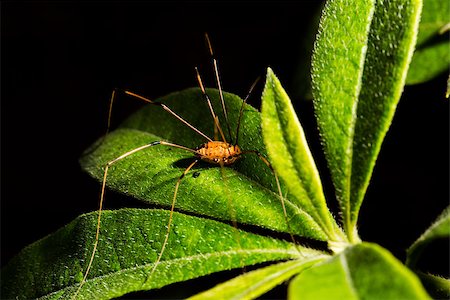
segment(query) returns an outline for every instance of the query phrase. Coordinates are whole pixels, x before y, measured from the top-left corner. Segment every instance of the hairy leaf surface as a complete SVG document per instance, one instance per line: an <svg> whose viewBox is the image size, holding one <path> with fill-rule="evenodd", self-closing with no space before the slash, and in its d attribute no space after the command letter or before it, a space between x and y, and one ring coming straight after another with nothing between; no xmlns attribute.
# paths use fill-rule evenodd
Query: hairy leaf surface
<svg viewBox="0 0 450 300"><path fill-rule="evenodd" d="M245 154L234 166L222 168L201 162L182 180L177 197L176 209L192 212L225 220L235 220L242 223L262 226L273 230L289 232L272 171L254 154ZM185 150L159 145L133 154L111 166L107 180L107 186L113 189L150 203L170 207L176 182L185 169L194 159L193 154ZM103 180L103 169L106 163L135 148L162 139L193 148L206 141L202 137L157 106L148 105L129 118L120 129L110 134L93 148L81 161L82 167L99 180ZM189 89L184 91L168 95L160 100L201 131L210 136L214 136L213 123L206 103L199 89ZM264 155L265 151L261 137L260 114L250 106L246 106L242 117L239 144L243 150L256 150ZM292 229L296 234L320 240L326 240L326 235L310 214L287 199L286 205ZM230 124L236 124L243 100L235 95L224 93L225 99L228 106ZM214 107L220 107L217 90L208 90Z"/></svg>
<svg viewBox="0 0 450 300"><path fill-rule="evenodd" d="M343 216L344 229L353 243L359 240L356 230L356 223L360 206L369 182L375 162L385 135L389 127L402 91L408 67L414 48L421 7L421 0L366 1L333 0L327 2L323 14L312 60L312 78L315 109L328 163Z"/></svg>
<svg viewBox="0 0 450 300"><path fill-rule="evenodd" d="M90 274L77 299L110 299L133 291L146 290L220 271L267 261L297 258L320 255L317 251L302 248L301 253L290 243L238 230L231 226L215 221L175 213L173 217L173 228L167 246L160 263L153 274L149 276L163 243L169 216L168 211L144 209L123 209L114 211L104 211L102 221L103 225L97 251ZM26 299L36 298L47 299L71 299L82 278L92 251L97 223L97 213L90 213L79 217L65 227L25 248L2 270L1 294L3 298Z"/></svg>
<svg viewBox="0 0 450 300"><path fill-rule="evenodd" d="M200 164L184 177L177 192L176 210L191 212L220 219L242 223L262 226L273 230L289 232L278 195L265 187L233 169ZM136 153L118 162L110 167L107 179L107 184L110 188L149 203L169 208L171 206L176 182L187 166L193 161L192 153L179 149L159 145ZM131 149L147 144L161 138L145 132L129 129L119 129L109 135L97 149L83 160L83 166L89 173L100 181L103 177L103 165ZM299 234L319 239L325 239L325 235L313 219L306 213L287 200L286 205L291 222L292 230ZM107 206L108 193L105 197L105 205Z"/></svg>
<svg viewBox="0 0 450 300"><path fill-rule="evenodd" d="M265 86L262 97L263 136L266 144L268 153L273 166L280 177L284 180L290 196L296 204L312 216L327 234L330 240L336 241L341 239L340 231L331 214L327 207L319 175L313 158L308 146L303 129L296 115L293 107L287 94L278 79L270 68L267 70L267 77Z"/></svg>

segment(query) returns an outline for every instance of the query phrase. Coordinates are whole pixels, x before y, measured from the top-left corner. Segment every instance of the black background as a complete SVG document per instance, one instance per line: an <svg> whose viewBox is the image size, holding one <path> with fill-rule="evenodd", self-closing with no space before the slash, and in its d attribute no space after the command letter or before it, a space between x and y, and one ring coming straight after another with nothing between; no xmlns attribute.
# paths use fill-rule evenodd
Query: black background
<svg viewBox="0 0 450 300"><path fill-rule="evenodd" d="M295 91L302 82L296 81L295 72L305 58L303 43L311 18L320 6L320 1L276 2L167 2L2 2L1 63L1 260L2 266L23 247L65 225L80 214L97 209L99 185L81 171L78 162L81 152L105 132L108 100L113 87L125 88L153 98L196 85L194 66L200 66L209 85L213 85L209 56L204 41L204 32L210 33L219 60L224 89L243 96L255 78L264 75L267 66L271 66L290 95L302 122L324 181L328 200L332 199L333 191L319 143L311 102L303 100ZM443 75L428 83L406 87L391 128L384 142L360 215L359 228L362 239L378 243L390 250L402 261L405 257L405 250L430 224L449 203L449 144L448 101L443 97L447 78ZM113 124L117 124L142 104L124 97L115 107ZM142 205L111 197L106 204L107 208ZM432 264L431 260L424 264L424 268L448 273L448 263ZM261 83L249 101L255 106L260 106ZM448 257L448 243L442 243L434 256ZM167 288L153 295L164 298L172 289ZM193 285L198 286L204 283L193 281Z"/></svg>

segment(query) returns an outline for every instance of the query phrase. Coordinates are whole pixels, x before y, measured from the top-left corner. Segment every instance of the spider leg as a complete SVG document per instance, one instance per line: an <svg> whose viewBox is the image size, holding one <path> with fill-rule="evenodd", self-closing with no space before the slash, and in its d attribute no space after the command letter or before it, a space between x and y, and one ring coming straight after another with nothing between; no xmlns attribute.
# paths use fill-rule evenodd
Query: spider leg
<svg viewBox="0 0 450 300"><path fill-rule="evenodd" d="M75 299L79 293L82 287L85 283L93 262L99 241L99 237L101 225L101 215L103 207L106 185L106 181L109 169L113 164L135 153L154 146L159 145L163 145L177 148L185 150L191 152L195 153L195 150L179 145L163 141L156 141L151 143L138 147L129 151L110 161L105 165L100 197L98 213L96 232L95 240L91 256L86 270L84 276L75 293L71 299ZM178 180L176 188L173 202L172 204L171 215L169 223L169 229L175 203L176 195L180 179ZM165 243L158 259L159 260L165 247ZM194 163L190 165L185 173L194 165ZM168 233L166 239L166 241L168 237Z"/></svg>

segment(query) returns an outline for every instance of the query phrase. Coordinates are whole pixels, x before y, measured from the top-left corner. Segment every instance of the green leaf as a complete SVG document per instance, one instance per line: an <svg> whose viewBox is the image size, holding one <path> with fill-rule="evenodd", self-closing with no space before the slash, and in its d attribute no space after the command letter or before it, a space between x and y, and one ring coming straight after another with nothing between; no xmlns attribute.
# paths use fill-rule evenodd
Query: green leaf
<svg viewBox="0 0 450 300"><path fill-rule="evenodd" d="M450 237L450 205L442 213L430 227L411 245L407 251L406 265L416 272L425 287L434 298L441 299L445 299L450 297L450 279L431 274L428 274L418 270L417 263L425 248L426 248L435 241L441 239L445 239L448 241ZM441 257L442 261L446 261L444 257Z"/></svg>
<svg viewBox="0 0 450 300"><path fill-rule="evenodd" d="M146 290L224 270L269 261L320 255L317 251L301 248L301 255L294 245L283 241L238 230L231 226L215 221L174 213L172 229L167 246L160 263L153 274L149 276L163 243L170 212L163 210L133 209L123 209L115 211L104 211L102 221L103 225L96 255L86 283L80 291L77 299L110 299L133 291ZM92 251L97 223L97 213L90 213L79 217L65 227L25 248L1 271L1 290L2 298L27 299L35 298L48 299L71 299L82 278Z"/></svg>
<svg viewBox="0 0 450 300"><path fill-rule="evenodd" d="M176 209L200 214L220 219L261 226L278 231L289 232L271 171L256 155L248 154L231 168L223 168L202 163L195 167L191 173L199 172L199 176L187 175L181 182L177 197ZM187 166L195 158L189 151L158 145L136 153L112 165L108 174L107 186L113 189L149 203L170 207L176 182ZM140 129L120 129L110 134L81 160L82 167L98 180L103 180L103 169L106 163L130 150L157 140L166 139L190 148L200 144L202 140L197 134L157 107L150 105L139 111L128 120L123 127ZM190 89L182 92L172 94L160 100L178 112L206 134L210 134L212 130L208 131L209 112L199 89ZM291 228L296 234L320 240L326 240L327 236L311 216L296 205L286 200L287 213L291 223ZM264 153L259 124L260 116L252 107L246 107L242 123L241 147L245 150L257 150ZM242 100L235 96L225 93L231 122L236 121ZM209 90L214 104L218 104L216 91Z"/></svg>
<svg viewBox="0 0 450 300"><path fill-rule="evenodd" d="M327 207L319 175L309 148L301 125L295 113L294 109L288 96L278 79L270 68L268 68L266 82L262 97L262 120L263 136L271 162L276 171L285 182L289 194L295 203L315 219L325 233L327 233L329 240L336 241L343 239L341 233L330 212Z"/></svg>
<svg viewBox="0 0 450 300"><path fill-rule="evenodd" d="M309 268L296 277L291 283L288 290L289 299L384 299L430 299L417 277L386 250L375 244L362 243L348 248L335 257Z"/></svg>
<svg viewBox="0 0 450 300"><path fill-rule="evenodd" d="M258 297L297 274L317 263L323 260L326 256L319 257L303 259L299 259L292 261L284 262L273 265L250 272L234 278L226 282L220 284L211 289L189 298L190 300L211 299L254 299Z"/></svg>
<svg viewBox="0 0 450 300"><path fill-rule="evenodd" d="M342 212L344 228L351 241L356 243L359 239L356 230L356 224L359 210L372 173L373 168L383 140L392 120L401 93L414 46L421 6L421 0L405 0L379 1L355 0L329 0L326 4L320 24L320 28L315 46L312 64L312 78L315 109L327 159L338 199Z"/></svg>
<svg viewBox="0 0 450 300"><path fill-rule="evenodd" d="M445 238L450 238L450 207L449 205L436 220L416 241L408 248L407 253L406 265L414 270L418 260L421 254L427 245L438 239Z"/></svg>
<svg viewBox="0 0 450 300"><path fill-rule="evenodd" d="M416 48L414 53L406 80L406 84L415 84L424 82L432 79L448 70L450 62L448 35L448 28L446 31L444 26L448 26L450 22L450 2L439 0L425 0L423 3L423 8L420 22Z"/></svg>
<svg viewBox="0 0 450 300"><path fill-rule="evenodd" d="M128 118L120 127L135 129L153 134L169 141L188 147L194 148L207 141L206 140L172 116L157 106L147 105ZM199 88L191 88L167 95L157 100L167 105L191 124L212 138L214 137L213 121L207 104ZM266 151L261 135L261 117L259 112L250 105L245 105L242 119L238 144L244 150L256 150L265 155ZM273 175L267 167L256 155L248 154L232 166L241 173L277 193L277 187ZM239 114L242 104L242 99L234 94L223 92L231 128L233 141L235 141L236 130ZM217 89L206 89L216 113L221 121L221 126L226 133L226 126L221 108L219 93ZM123 99L129 101L138 101L133 99ZM226 134L228 142L230 138Z"/></svg>

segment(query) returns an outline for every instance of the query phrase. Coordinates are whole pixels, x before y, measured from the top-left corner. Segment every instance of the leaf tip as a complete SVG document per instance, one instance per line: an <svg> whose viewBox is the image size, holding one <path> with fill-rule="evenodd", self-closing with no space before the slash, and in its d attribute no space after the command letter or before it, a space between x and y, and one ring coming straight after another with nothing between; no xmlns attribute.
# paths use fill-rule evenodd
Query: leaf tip
<svg viewBox="0 0 450 300"><path fill-rule="evenodd" d="M279 85L279 81L277 77L271 67L269 67L267 68L266 83L266 88L269 83L273 86L273 85L278 83Z"/></svg>
<svg viewBox="0 0 450 300"><path fill-rule="evenodd" d="M266 82L273 81L276 77L271 67L267 67L267 69Z"/></svg>

